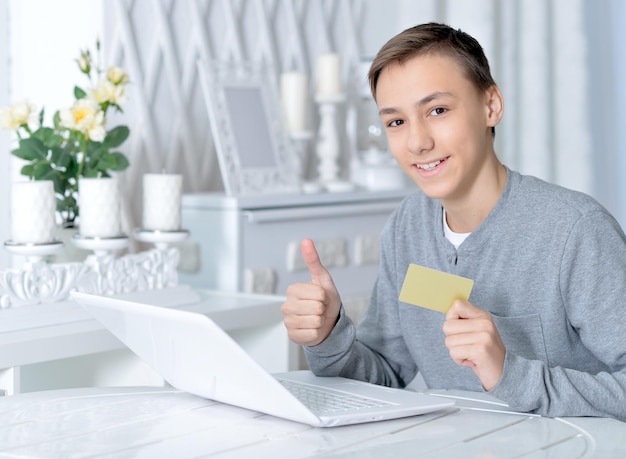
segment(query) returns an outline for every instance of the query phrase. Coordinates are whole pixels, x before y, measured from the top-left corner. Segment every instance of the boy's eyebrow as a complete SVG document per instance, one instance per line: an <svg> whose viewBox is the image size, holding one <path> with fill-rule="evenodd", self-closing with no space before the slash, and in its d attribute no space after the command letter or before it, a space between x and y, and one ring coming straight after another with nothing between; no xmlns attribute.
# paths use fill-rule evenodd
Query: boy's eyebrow
<svg viewBox="0 0 626 459"><path fill-rule="evenodd" d="M419 103L415 104L420 107L427 104L433 101L434 100L444 97L452 97L453 95L452 93L448 92L435 92L426 96L417 102Z"/></svg>
<svg viewBox="0 0 626 459"><path fill-rule="evenodd" d="M453 94L449 92L442 92L438 91L430 94L426 96L421 99L415 104L417 107L421 107L437 99L444 97L453 97ZM398 108L390 107L388 108L383 108L379 111L379 115L392 114L398 113L399 112Z"/></svg>

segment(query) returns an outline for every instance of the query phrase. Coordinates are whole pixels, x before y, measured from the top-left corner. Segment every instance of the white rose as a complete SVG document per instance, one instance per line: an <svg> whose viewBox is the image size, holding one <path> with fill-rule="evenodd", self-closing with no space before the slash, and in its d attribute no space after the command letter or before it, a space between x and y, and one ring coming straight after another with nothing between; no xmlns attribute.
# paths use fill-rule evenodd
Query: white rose
<svg viewBox="0 0 626 459"><path fill-rule="evenodd" d="M89 91L89 94L97 103L101 104L107 102L112 102L111 100L113 96L115 86L110 82L106 80L101 80L97 82L96 86Z"/></svg>
<svg viewBox="0 0 626 459"><path fill-rule="evenodd" d="M115 66L111 66L107 71L106 76L108 81L115 85L120 85L128 83L129 79L128 75L122 68Z"/></svg>
<svg viewBox="0 0 626 459"><path fill-rule="evenodd" d="M124 104L126 101L126 86L122 85L118 85L114 87L114 91L112 95L112 99L111 102L116 103L114 104L120 105Z"/></svg>
<svg viewBox="0 0 626 459"><path fill-rule="evenodd" d="M14 129L13 124L13 119L11 115L11 109L7 107L8 108L4 108L0 109L0 128L9 130L13 130Z"/></svg>
<svg viewBox="0 0 626 459"><path fill-rule="evenodd" d="M83 73L88 74L91 72L91 59L89 53L81 53L81 55L77 60L80 69Z"/></svg>
<svg viewBox="0 0 626 459"><path fill-rule="evenodd" d="M31 103L27 101L15 102L11 107L0 110L0 127L4 129L16 130L23 125L33 124L37 122L37 114L36 107Z"/></svg>
<svg viewBox="0 0 626 459"><path fill-rule="evenodd" d="M90 92L90 96L97 102L100 104L107 102L118 105L123 104L126 100L125 95L126 93L126 89L124 85L119 85L117 86L107 80L100 80Z"/></svg>
<svg viewBox="0 0 626 459"><path fill-rule="evenodd" d="M102 142L106 135L106 130L104 126L104 114L101 110L92 121L87 128L87 132L86 136L90 139L97 142Z"/></svg>

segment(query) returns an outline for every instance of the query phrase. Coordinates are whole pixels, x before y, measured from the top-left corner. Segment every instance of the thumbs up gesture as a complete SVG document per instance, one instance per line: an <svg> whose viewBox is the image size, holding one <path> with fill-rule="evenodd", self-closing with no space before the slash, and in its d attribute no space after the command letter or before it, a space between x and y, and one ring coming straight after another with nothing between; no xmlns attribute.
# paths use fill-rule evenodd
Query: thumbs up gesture
<svg viewBox="0 0 626 459"><path fill-rule="evenodd" d="M290 285L287 289L287 298L281 308L284 318L284 323L288 331L289 338L297 344L311 346L321 343L330 333L334 327L339 313L341 302L339 295L331 276L321 262L313 241L309 239L302 240L301 248L304 260L308 267L311 277L311 283L298 283Z"/></svg>

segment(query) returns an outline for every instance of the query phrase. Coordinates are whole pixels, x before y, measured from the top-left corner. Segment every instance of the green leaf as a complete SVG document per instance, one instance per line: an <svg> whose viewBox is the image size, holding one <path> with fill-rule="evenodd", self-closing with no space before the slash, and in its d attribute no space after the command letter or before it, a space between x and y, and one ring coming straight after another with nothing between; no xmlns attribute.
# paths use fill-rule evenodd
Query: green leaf
<svg viewBox="0 0 626 459"><path fill-rule="evenodd" d="M105 172L115 166L115 158L110 154L107 153L102 155L102 156L98 162L98 166L97 167L99 171Z"/></svg>
<svg viewBox="0 0 626 459"><path fill-rule="evenodd" d="M110 106L114 108L115 108L116 111L120 113L123 113L123 109L122 108L119 104L113 103L111 103Z"/></svg>
<svg viewBox="0 0 626 459"><path fill-rule="evenodd" d="M19 148L12 151L12 154L22 159L30 161L39 160L47 160L47 149L41 140L32 137L27 139L21 139L19 142Z"/></svg>
<svg viewBox="0 0 626 459"><path fill-rule="evenodd" d="M113 148L120 146L129 136L130 132L129 128L126 126L117 126L109 131L106 136L104 142L106 144L110 147Z"/></svg>
<svg viewBox="0 0 626 459"><path fill-rule="evenodd" d="M65 197L65 201L67 205L73 207L77 206L77 202L74 196L74 194L72 194Z"/></svg>
<svg viewBox="0 0 626 459"><path fill-rule="evenodd" d="M51 163L55 165L56 167L60 168L67 169L72 159L72 153L66 149L58 147L56 147L51 150Z"/></svg>
<svg viewBox="0 0 626 459"><path fill-rule="evenodd" d="M53 179L55 173L49 163L40 162L35 164L33 168L33 177L37 180L49 180Z"/></svg>
<svg viewBox="0 0 626 459"><path fill-rule="evenodd" d="M52 178L54 186L55 193L56 193L60 195L64 195L64 191L67 189L66 184L60 174L55 174L53 178Z"/></svg>
<svg viewBox="0 0 626 459"><path fill-rule="evenodd" d="M85 98L87 95L87 93L81 88L77 86L75 86L74 89L74 95L77 100L79 100Z"/></svg>
<svg viewBox="0 0 626 459"><path fill-rule="evenodd" d="M75 197L75 193L72 192L66 195L62 198L57 198L57 211L62 214L71 221L78 215L78 206Z"/></svg>
<svg viewBox="0 0 626 459"><path fill-rule="evenodd" d="M56 111L53 117L53 124L55 129L58 130L64 130L67 129L61 126L60 111Z"/></svg>
<svg viewBox="0 0 626 459"><path fill-rule="evenodd" d="M33 167L35 167L31 164L29 164L24 166L23 166L20 171L21 174L28 177L33 177Z"/></svg>
<svg viewBox="0 0 626 459"><path fill-rule="evenodd" d="M83 173L83 176L87 178L97 178L99 174L99 171L95 169L90 169L86 171L84 169Z"/></svg>
<svg viewBox="0 0 626 459"><path fill-rule="evenodd" d="M130 164L128 160L125 155L119 152L114 152L109 155L109 157L113 158L113 165L108 168L114 171L122 171L129 167Z"/></svg>
<svg viewBox="0 0 626 459"><path fill-rule="evenodd" d="M44 115L45 110L42 106L42 108L39 113L38 118L38 122L40 126L43 125Z"/></svg>
<svg viewBox="0 0 626 459"><path fill-rule="evenodd" d="M87 148L87 157L88 161L96 161L100 159L103 155L107 153L108 150L107 145L99 142L90 142Z"/></svg>
<svg viewBox="0 0 626 459"><path fill-rule="evenodd" d="M70 157L70 161L67 167L66 168L65 176L69 179L70 178L76 178L78 174L78 169L79 167L78 162L75 157Z"/></svg>
<svg viewBox="0 0 626 459"><path fill-rule="evenodd" d="M44 145L48 148L54 148L59 146L63 143L64 139L62 136L56 133L54 129L46 127L42 127L35 131L31 137L41 140Z"/></svg>

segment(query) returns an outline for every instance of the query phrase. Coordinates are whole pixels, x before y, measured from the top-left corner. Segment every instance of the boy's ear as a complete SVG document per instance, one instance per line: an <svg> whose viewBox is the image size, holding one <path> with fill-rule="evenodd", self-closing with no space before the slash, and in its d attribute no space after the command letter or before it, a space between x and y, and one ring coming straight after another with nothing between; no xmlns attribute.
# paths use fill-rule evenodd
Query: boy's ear
<svg viewBox="0 0 626 459"><path fill-rule="evenodd" d="M487 127L495 127L499 122L503 116L504 104L502 93L496 85L493 85L485 91L486 110L487 120Z"/></svg>

